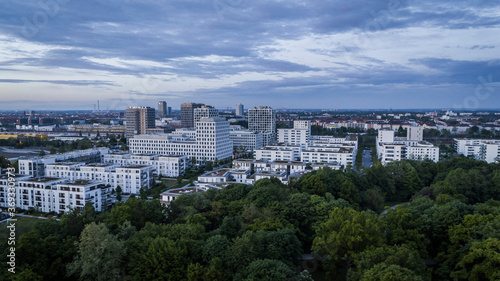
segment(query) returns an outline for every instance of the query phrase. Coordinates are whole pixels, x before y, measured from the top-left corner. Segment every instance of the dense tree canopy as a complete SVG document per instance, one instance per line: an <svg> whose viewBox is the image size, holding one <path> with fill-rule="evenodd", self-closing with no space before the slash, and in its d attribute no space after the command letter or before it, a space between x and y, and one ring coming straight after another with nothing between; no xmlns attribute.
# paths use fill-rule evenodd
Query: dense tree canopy
<svg viewBox="0 0 500 281"><path fill-rule="evenodd" d="M287 186L276 179L261 180L252 185L232 184L222 189L180 196L166 208L159 201L133 197L124 202L115 203L110 210L98 214L91 206L65 213L60 220L41 220L25 233L19 235L16 246L18 265L15 280L269 280L413 280L417 281L440 280L497 280L500 276L500 166L462 157L451 157L437 163L429 161L404 161L355 170L338 171L327 168L310 172ZM9 246L6 239L2 245L0 280L12 280L6 269Z"/></svg>

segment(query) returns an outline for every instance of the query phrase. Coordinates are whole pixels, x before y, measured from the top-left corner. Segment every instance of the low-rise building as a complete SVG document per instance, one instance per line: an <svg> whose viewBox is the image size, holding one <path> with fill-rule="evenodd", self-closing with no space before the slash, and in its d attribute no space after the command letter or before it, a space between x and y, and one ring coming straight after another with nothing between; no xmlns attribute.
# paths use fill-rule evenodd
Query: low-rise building
<svg viewBox="0 0 500 281"><path fill-rule="evenodd" d="M296 161L300 158L301 146L283 145L271 145L273 146L268 146L255 150L255 158L258 160L263 160L272 162L277 160L286 161Z"/></svg>
<svg viewBox="0 0 500 281"><path fill-rule="evenodd" d="M457 153L467 156L473 156L477 160L481 161L485 161L489 163L498 163L500 160L500 140L478 139L465 139L454 139L454 147Z"/></svg>
<svg viewBox="0 0 500 281"><path fill-rule="evenodd" d="M178 197L181 195L186 195L199 193L204 192L207 190L196 186L188 186L190 187L185 187L181 188L173 189L168 190L160 194L161 197L160 202L163 204L168 205Z"/></svg>
<svg viewBox="0 0 500 281"><path fill-rule="evenodd" d="M43 156L25 157L20 157L18 161L19 165L19 174L29 175L33 177L40 177L45 175L45 165L52 164L60 162L67 162L71 161L75 162L96 163L101 162L102 156L110 152L108 148L96 148L92 149L73 151L59 154Z"/></svg>
<svg viewBox="0 0 500 281"><path fill-rule="evenodd" d="M168 155L140 154L136 155L132 154L116 153L111 153L104 156L103 159L103 163L122 165L148 165L154 167L154 173L157 175L161 175L165 177L177 177L185 173L186 168L188 168L190 164L190 160L187 156L181 155Z"/></svg>
<svg viewBox="0 0 500 281"><path fill-rule="evenodd" d="M108 199L109 194L109 190L102 182L92 181L69 181L66 179L46 177L38 177L19 180L17 189L16 200L16 207L26 210L29 209L35 209L44 212L55 212L61 214L72 209L82 210L86 203L91 203L96 211L102 211L106 209L110 202Z"/></svg>
<svg viewBox="0 0 500 281"><path fill-rule="evenodd" d="M247 149L253 151L259 148L262 148L264 143L264 138L263 133L255 132L247 130L231 130L230 133L230 137L233 142L233 147L236 149Z"/></svg>
<svg viewBox="0 0 500 281"><path fill-rule="evenodd" d="M56 164L47 165L46 171L48 177L62 177L71 181L82 180L97 181L107 185L113 189L116 189L119 185L122 189L122 192L128 194L139 194L141 188L148 189L151 187L151 183L153 179L153 167L148 165L131 165L121 166L110 164L94 164L84 165L84 163L58 163Z"/></svg>
<svg viewBox="0 0 500 281"><path fill-rule="evenodd" d="M435 162L439 161L439 147L435 146L429 142L423 141L423 127L415 127L413 126L408 128L407 138L394 136L394 131L386 129L379 130L376 142L377 155L383 165L395 161L399 161L404 159L421 160L429 159Z"/></svg>

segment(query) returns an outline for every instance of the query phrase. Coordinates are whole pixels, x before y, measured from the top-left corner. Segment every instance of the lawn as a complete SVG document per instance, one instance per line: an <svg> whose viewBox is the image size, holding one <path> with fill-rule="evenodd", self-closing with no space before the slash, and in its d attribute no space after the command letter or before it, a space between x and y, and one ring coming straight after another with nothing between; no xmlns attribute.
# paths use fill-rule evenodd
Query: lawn
<svg viewBox="0 0 500 281"><path fill-rule="evenodd" d="M22 234L28 232L33 228L36 223L41 221L41 219L32 218L26 217L14 217L18 220L15 223L16 229L15 227L16 235L16 240L18 240ZM6 227L8 226L8 222L6 221L1 223L0 224L0 241L4 241L4 239L8 238L10 233L10 230Z"/></svg>

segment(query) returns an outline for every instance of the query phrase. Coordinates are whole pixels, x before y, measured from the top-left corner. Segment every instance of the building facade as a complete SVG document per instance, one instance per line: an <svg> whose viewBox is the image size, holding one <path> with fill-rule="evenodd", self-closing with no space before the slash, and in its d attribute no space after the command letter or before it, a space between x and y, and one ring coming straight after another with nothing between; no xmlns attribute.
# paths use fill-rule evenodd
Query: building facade
<svg viewBox="0 0 500 281"><path fill-rule="evenodd" d="M264 146L269 145L275 143L276 139L276 111L270 107L266 106L257 106L259 107L252 108L248 110L248 130L252 131L264 133Z"/></svg>
<svg viewBox="0 0 500 281"><path fill-rule="evenodd" d="M205 104L197 103L185 103L181 104L181 126L184 127L193 128L194 126L194 109L202 107Z"/></svg>
<svg viewBox="0 0 500 281"><path fill-rule="evenodd" d="M299 145L306 146L310 145L311 135L311 122L308 120L294 120L294 127L289 129L278 129L278 142L291 145Z"/></svg>
<svg viewBox="0 0 500 281"><path fill-rule="evenodd" d="M85 165L82 163L56 163L58 164L47 165L46 173L48 177L58 178L62 178L74 181L80 180L95 181L102 183L115 190L119 185L122 189L122 192L128 194L139 194L141 188L148 189L151 187L151 182L153 179L153 167L146 165L133 165L121 166L110 164L97 164Z"/></svg>
<svg viewBox="0 0 500 281"><path fill-rule="evenodd" d="M244 105L240 103L238 103L237 105L236 103L236 107L235 114L237 116L243 116L244 114Z"/></svg>
<svg viewBox="0 0 500 281"><path fill-rule="evenodd" d="M146 134L146 130L155 127L155 112L154 108L148 107L130 107L126 109L126 138L128 139L136 135L142 134Z"/></svg>
<svg viewBox="0 0 500 281"><path fill-rule="evenodd" d="M428 159L435 162L439 161L439 147L435 146L428 142L422 140L423 138L423 128L411 126L406 129L408 130L406 138L402 137L394 137L395 132L393 130L385 129L379 129L376 142L377 155L383 165L395 161L399 161L404 159L419 160L423 160Z"/></svg>
<svg viewBox="0 0 500 281"><path fill-rule="evenodd" d="M86 203L91 203L96 211L103 211L109 206L110 202L109 197L110 191L103 183L95 181L70 181L65 179L46 177L22 179L18 183L16 198L16 207L26 210L31 209L35 209L44 212L55 212L61 214L72 209L82 210ZM1 180L0 187L3 187ZM0 193L0 202L2 198Z"/></svg>
<svg viewBox="0 0 500 281"><path fill-rule="evenodd" d="M230 133L230 137L233 143L233 147L236 149L247 149L253 151L264 146L264 137L262 133L250 131L251 130L231 130Z"/></svg>
<svg viewBox="0 0 500 281"><path fill-rule="evenodd" d="M467 139L454 139L454 147L457 153L467 156L473 156L477 160L481 161L485 161L489 163L498 163L500 160L500 140L476 139Z"/></svg>
<svg viewBox="0 0 500 281"><path fill-rule="evenodd" d="M45 175L45 169L46 165L61 162L76 162L95 163L99 163L104 155L109 153L109 148L99 148L83 150L73 151L60 154L50 155L44 156L24 157L20 157L18 161L20 174L29 175L33 177L40 177Z"/></svg>
<svg viewBox="0 0 500 281"><path fill-rule="evenodd" d="M200 120L201 118L205 117L210 118L215 117L219 117L219 111L211 106L208 106L204 105L202 106L194 109L194 126L196 129L197 124Z"/></svg>
<svg viewBox="0 0 500 281"><path fill-rule="evenodd" d="M168 112L167 102L165 101L159 101L158 104L158 116L161 117L166 117L168 114L167 110Z"/></svg>
<svg viewBox="0 0 500 281"><path fill-rule="evenodd" d="M197 163L202 163L206 161L212 161L232 158L233 145L229 135L229 122L224 119L219 117L211 118L202 117L198 123L195 140L178 134L148 135L135 136L130 142L130 151L134 154L185 155L190 159L194 157Z"/></svg>
<svg viewBox="0 0 500 281"><path fill-rule="evenodd" d="M153 166L155 170L153 171L157 175L161 175L165 177L177 177L185 173L186 168L189 167L190 160L187 156L181 155L167 155L163 156L159 155L145 155L147 154L140 155L113 153L111 154L107 154L103 159L103 163L118 165L122 166L139 165L146 165Z"/></svg>

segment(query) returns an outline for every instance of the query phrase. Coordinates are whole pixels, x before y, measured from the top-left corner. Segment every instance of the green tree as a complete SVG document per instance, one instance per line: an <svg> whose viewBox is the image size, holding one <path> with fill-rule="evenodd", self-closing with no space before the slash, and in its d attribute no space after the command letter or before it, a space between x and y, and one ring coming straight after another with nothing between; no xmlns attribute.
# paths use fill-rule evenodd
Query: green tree
<svg viewBox="0 0 500 281"><path fill-rule="evenodd" d="M34 272L29 268L26 268L15 274L12 279L14 281L42 281L44 277Z"/></svg>
<svg viewBox="0 0 500 281"><path fill-rule="evenodd" d="M119 203L122 199L122 190L121 186L117 186L116 191L116 198L118 201Z"/></svg>
<svg viewBox="0 0 500 281"><path fill-rule="evenodd" d="M316 175L311 175L311 176L300 182L301 186L301 191L306 193L320 195L320 196L324 195L327 191L327 187L324 182L322 182L320 178Z"/></svg>
<svg viewBox="0 0 500 281"><path fill-rule="evenodd" d="M355 281L366 280L368 276L371 276L378 271L383 271L387 265L396 265L405 271L410 270L414 275L419 277L419 280L431 280L431 275L418 251L411 249L405 245L401 246L395 246L389 247L384 245L375 249L365 251L358 255L356 262L356 267L349 272L349 281ZM383 280L391 280L390 278L388 279L380 279ZM397 270L396 272L401 272L401 270ZM381 280L376 278L372 280ZM404 279L395 279L398 280L406 280ZM380 267L381 264L385 266Z"/></svg>
<svg viewBox="0 0 500 281"><path fill-rule="evenodd" d="M376 212L379 212L383 210L384 202L385 200L383 195L379 190L378 188L371 188L363 192L362 197L362 204L363 206L372 210Z"/></svg>
<svg viewBox="0 0 500 281"><path fill-rule="evenodd" d="M202 253L203 259L206 263L215 258L225 259L226 255L226 252L229 248L231 244L229 240L226 236L220 235L216 235L211 237L203 244Z"/></svg>
<svg viewBox="0 0 500 281"><path fill-rule="evenodd" d="M331 273L342 263L348 270L353 265L358 254L371 247L376 247L382 245L385 239L381 221L377 215L346 208L335 208L330 214L329 219L320 225L317 230L316 238L314 240L312 250L316 253L330 257L324 263Z"/></svg>
<svg viewBox="0 0 500 281"><path fill-rule="evenodd" d="M68 275L73 276L77 276L83 280L119 280L121 270L120 265L126 251L123 242L119 241L116 237L112 235L104 224L99 224L91 223L83 229L78 246L78 254L74 262L68 265Z"/></svg>
<svg viewBox="0 0 500 281"><path fill-rule="evenodd" d="M473 281L490 280L500 280L500 240L496 238L490 238L483 241L473 242L469 251L457 265L456 270L451 276L456 280L469 280Z"/></svg>
<svg viewBox="0 0 500 281"><path fill-rule="evenodd" d="M242 271L237 273L234 279L236 281L285 281L292 280L295 275L294 271L281 261L277 260L263 259L265 260L258 260L254 261L249 265Z"/></svg>
<svg viewBox="0 0 500 281"><path fill-rule="evenodd" d="M388 265L384 263L376 265L371 269L366 272L360 280L363 281L422 281L424 280L413 271L409 269L402 267L398 265Z"/></svg>

